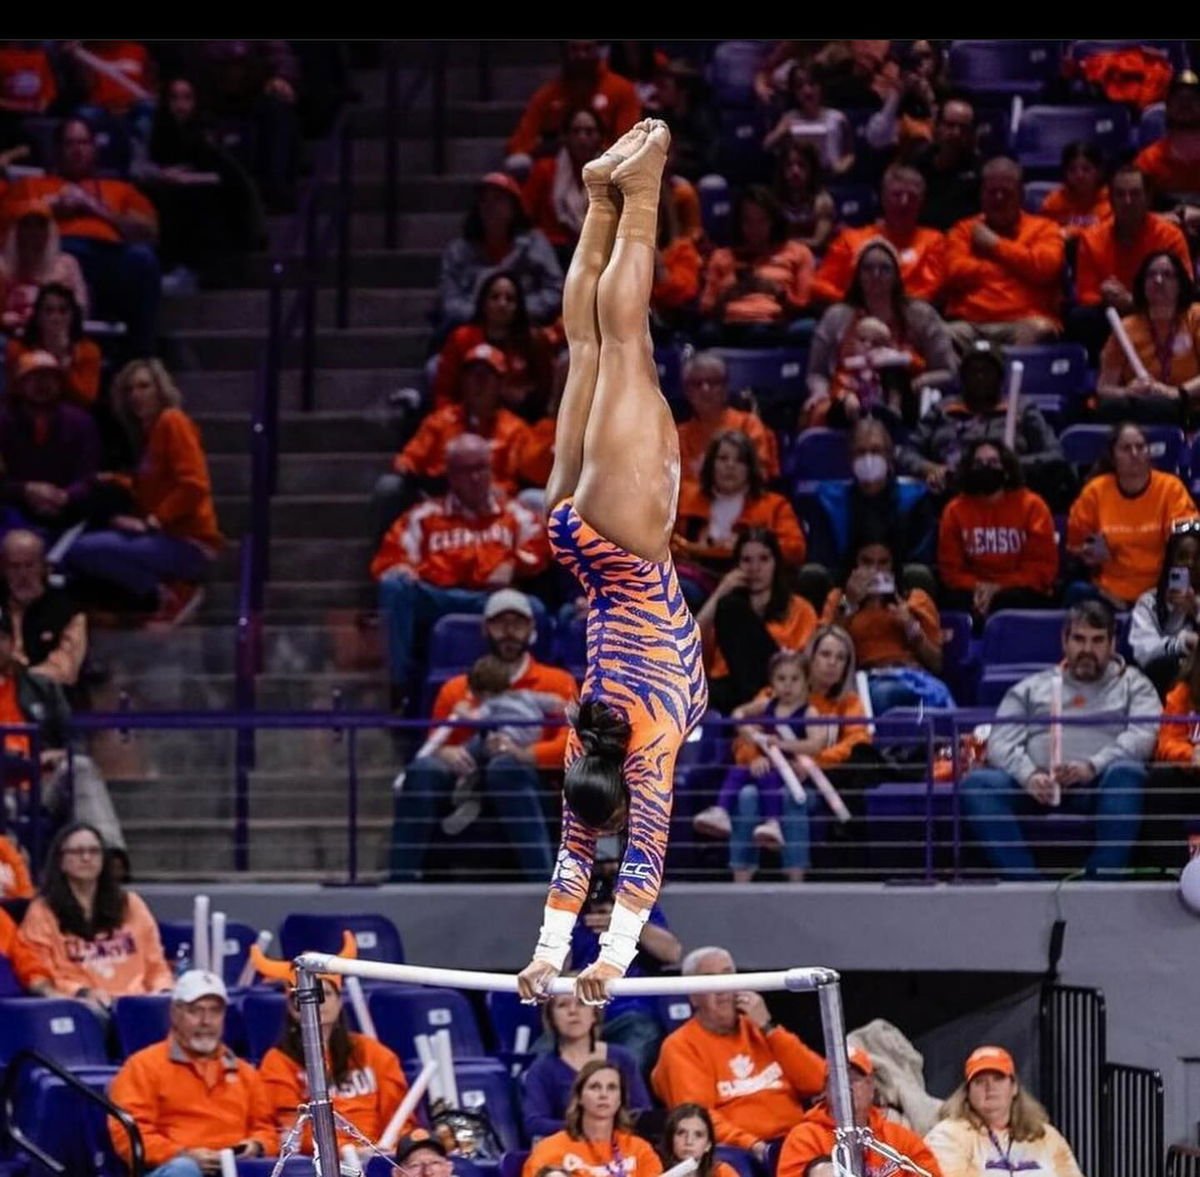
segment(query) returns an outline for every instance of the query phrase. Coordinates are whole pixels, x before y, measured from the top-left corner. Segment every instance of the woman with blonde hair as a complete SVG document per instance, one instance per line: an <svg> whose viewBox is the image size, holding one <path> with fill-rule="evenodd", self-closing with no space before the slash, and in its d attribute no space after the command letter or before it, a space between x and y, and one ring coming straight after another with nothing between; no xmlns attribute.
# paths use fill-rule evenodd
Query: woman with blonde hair
<svg viewBox="0 0 1200 1177"><path fill-rule="evenodd" d="M128 363L115 377L112 390L114 412L129 432L137 458L133 474L104 474L99 477L113 490L112 508L106 529L85 533L68 552L65 565L71 574L113 585L127 593L138 610L154 612L156 621L178 623L199 604L198 585L224 543L216 518L207 463L196 424L182 411L182 396L164 366L154 358Z"/></svg>
<svg viewBox="0 0 1200 1177"><path fill-rule="evenodd" d="M31 200L20 204L10 212L8 232L0 265L0 325L10 332L23 328L31 317L40 289L50 283L62 284L70 290L79 306L82 316L87 317L89 293L77 259L61 250L58 231L49 205L43 200Z"/></svg>
<svg viewBox="0 0 1200 1177"><path fill-rule="evenodd" d="M924 1138L937 1159L945 1177L989 1177L996 1172L1034 1172L1050 1177L1083 1177L1068 1143L1053 1127L1043 1106L1020 1085L1011 1055L1001 1047L987 1044L976 1049L966 1060L963 1083L942 1107L940 1120Z"/></svg>

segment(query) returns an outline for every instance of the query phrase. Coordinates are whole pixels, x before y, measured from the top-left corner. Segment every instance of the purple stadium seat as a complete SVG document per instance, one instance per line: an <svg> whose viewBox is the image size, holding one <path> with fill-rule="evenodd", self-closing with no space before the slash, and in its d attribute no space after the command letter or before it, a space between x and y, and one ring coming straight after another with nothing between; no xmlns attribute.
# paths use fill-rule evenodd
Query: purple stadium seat
<svg viewBox="0 0 1200 1177"><path fill-rule="evenodd" d="M680 349L673 345L658 345L653 349L660 388L666 400L674 406L682 403L682 355Z"/></svg>
<svg viewBox="0 0 1200 1177"><path fill-rule="evenodd" d="M401 937L395 925L388 917L378 914L323 914L291 913L283 920L279 930L281 954L287 960L307 951L337 953L341 950L344 930L350 930L356 937L358 959L402 964L405 958Z"/></svg>
<svg viewBox="0 0 1200 1177"><path fill-rule="evenodd" d="M479 657L488 652L480 614L453 613L441 616L435 623L430 634L428 669L432 672L450 671L455 674L466 670ZM545 661L549 654L553 633L552 619L545 618L539 622L533 651L535 657Z"/></svg>
<svg viewBox="0 0 1200 1177"><path fill-rule="evenodd" d="M732 195L729 183L724 177L714 173L701 177L696 185L701 207L701 220L707 237L716 246L727 246L731 241L732 218Z"/></svg>
<svg viewBox="0 0 1200 1177"><path fill-rule="evenodd" d="M763 113L755 107L727 107L718 112L719 137L716 164L719 172L737 184L764 181L768 178L772 164L771 156L762 148L762 141L768 129Z"/></svg>
<svg viewBox="0 0 1200 1177"><path fill-rule="evenodd" d="M0 998L17 997L23 994L24 990L17 980L7 957L0 955Z"/></svg>
<svg viewBox="0 0 1200 1177"><path fill-rule="evenodd" d="M248 924L232 921L227 923L223 962L223 978L227 985L236 985L249 954L249 948L256 941L257 931ZM165 956L169 962L175 963L184 958L190 959L193 924L189 921L159 921L159 927Z"/></svg>
<svg viewBox="0 0 1200 1177"><path fill-rule="evenodd" d="M1064 610L1001 610L988 618L983 631L981 660L985 668L1001 665L1038 663L1044 665L1056 662L1062 657L1062 630L1066 615Z"/></svg>
<svg viewBox="0 0 1200 1177"><path fill-rule="evenodd" d="M1022 394L1034 401L1045 415L1056 417L1071 416L1081 400L1091 389L1091 377L1086 350L1082 345L1069 343L1008 347L1005 351L1006 368L1018 359L1023 365Z"/></svg>
<svg viewBox="0 0 1200 1177"><path fill-rule="evenodd" d="M752 1153L745 1149L727 1145L718 1145L715 1150L714 1159L719 1162L725 1162L735 1170L739 1177L761 1177L762 1170ZM768 1153L767 1173L775 1173L778 1159L778 1154L782 1147L781 1141L771 1142L775 1150L774 1158Z"/></svg>
<svg viewBox="0 0 1200 1177"><path fill-rule="evenodd" d="M1059 69L1059 50L1057 42L1050 40L998 40L957 40L951 45L948 62L949 79L953 87L973 92L1022 96L1029 99L1040 95Z"/></svg>
<svg viewBox="0 0 1200 1177"><path fill-rule="evenodd" d="M241 1010L245 1034L247 1056L257 1065L268 1050L275 1045L281 1034L286 1016L286 996L279 988L257 987L247 991L242 999Z"/></svg>
<svg viewBox="0 0 1200 1177"><path fill-rule="evenodd" d="M88 1006L76 1000L53 998L0 998L0 1065L5 1064L21 1049L31 1049L72 1070L108 1066L103 1029L97 1017Z"/></svg>
<svg viewBox="0 0 1200 1177"><path fill-rule="evenodd" d="M726 40L715 46L709 66L709 81L716 104L722 107L755 107L758 101L754 89L755 76L770 46L769 42L754 40Z"/></svg>
<svg viewBox="0 0 1200 1177"><path fill-rule="evenodd" d="M527 1051L543 1032L542 1008L522 1003L516 993L498 992L487 992L486 1005L493 1035L499 1050L508 1054L516 1051L515 1039L518 1027L527 1026L530 1033L530 1042Z"/></svg>
<svg viewBox="0 0 1200 1177"><path fill-rule="evenodd" d="M656 1003L659 1022L665 1034L669 1034L690 1020L692 1013L692 1008L686 996L660 996L655 999Z"/></svg>
<svg viewBox="0 0 1200 1177"><path fill-rule="evenodd" d="M792 397L798 406L805 393L807 350L799 348L784 347L755 349L745 348L719 348L714 350L725 362L728 373L728 387L732 393L748 388L773 398Z"/></svg>
<svg viewBox="0 0 1200 1177"><path fill-rule="evenodd" d="M123 1058L164 1039L168 1033L170 1017L170 994L147 994L127 996L117 999L113 1006L113 1019L119 1055ZM239 1053L246 1045L240 996L231 995L231 1000L226 1010L223 1041Z"/></svg>
<svg viewBox="0 0 1200 1177"><path fill-rule="evenodd" d="M430 1035L441 1030L450 1030L452 1050L456 1058L483 1059L486 1055L479 1029L469 1002L462 994L454 990L433 988L398 988L390 986L373 990L368 998L369 1008L380 1039L404 1061L418 1058L415 1040L418 1035Z"/></svg>
<svg viewBox="0 0 1200 1177"><path fill-rule="evenodd" d="M911 871L922 867L927 833L927 807L930 795L924 781L884 782L868 790L865 794L869 859L877 869ZM954 789L952 782L935 783L932 792L935 845L947 845L952 836L951 825Z"/></svg>
<svg viewBox="0 0 1200 1177"><path fill-rule="evenodd" d="M877 217L878 201L875 188L866 184L829 184L827 187L836 207L838 221L854 227L859 227L869 224Z"/></svg>
<svg viewBox="0 0 1200 1177"><path fill-rule="evenodd" d="M1107 446L1112 431L1108 425L1074 425L1064 431L1060 439L1066 460L1082 470L1090 468ZM1141 427L1149 445L1151 462L1158 470L1176 474L1184 460L1185 440L1182 430L1176 427L1161 425L1143 425Z"/></svg>
<svg viewBox="0 0 1200 1177"><path fill-rule="evenodd" d="M788 453L785 474L787 482L809 482L834 479L841 480L849 479L852 474L848 452L847 434L841 430L817 427L806 430L797 437Z"/></svg>
<svg viewBox="0 0 1200 1177"><path fill-rule="evenodd" d="M1029 106L1023 111L1018 127L1015 147L1018 160L1026 167L1059 168L1063 147L1076 140L1093 143L1110 159L1116 159L1128 149L1130 137L1130 117L1126 107L1112 104L1081 106Z"/></svg>

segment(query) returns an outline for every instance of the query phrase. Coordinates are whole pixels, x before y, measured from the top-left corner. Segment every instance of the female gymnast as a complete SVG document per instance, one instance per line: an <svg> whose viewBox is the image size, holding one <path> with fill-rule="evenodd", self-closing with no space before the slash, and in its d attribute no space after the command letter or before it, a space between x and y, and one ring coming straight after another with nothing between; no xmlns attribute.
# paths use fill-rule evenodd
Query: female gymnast
<svg viewBox="0 0 1200 1177"><path fill-rule="evenodd" d="M645 119L582 171L590 203L565 284L563 311L571 363L556 425L555 459L546 494L550 540L558 560L578 578L588 597L587 670L566 753L562 838L536 950L518 982L524 1000L539 1000L565 963L574 923L588 892L598 836L628 827L627 846L615 887L613 910L598 960L578 977L575 990L582 1001L598 1005L607 1000L607 981L625 973L636 954L640 933L661 885L672 803L674 766L679 747L705 711L707 696L699 631L680 590L669 548L680 481L679 447L673 417L660 391L647 319L654 272L659 191L671 135L663 122Z"/></svg>

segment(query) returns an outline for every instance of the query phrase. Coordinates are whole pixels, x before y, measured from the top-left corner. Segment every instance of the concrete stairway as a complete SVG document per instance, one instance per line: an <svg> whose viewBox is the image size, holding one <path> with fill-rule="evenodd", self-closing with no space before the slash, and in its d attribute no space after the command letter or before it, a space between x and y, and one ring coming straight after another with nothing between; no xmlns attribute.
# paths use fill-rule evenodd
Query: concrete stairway
<svg viewBox="0 0 1200 1177"><path fill-rule="evenodd" d="M336 691L346 707L386 708L387 692L383 668L355 669L338 651L356 643L355 627L374 607L366 508L370 488L393 454L397 438L383 406L390 390L422 383L441 246L458 231L479 175L502 162L505 141L531 92L557 68L553 41L492 43L492 101L479 102L478 44L454 41L449 50L447 175L431 176L430 93L426 83L402 132L398 250L383 248L384 74L364 71L354 79L362 100L353 113L355 149L351 319L347 330L335 330L332 262L324 268L318 302L316 411L301 412L297 346L285 355L279 484L272 508L271 578L266 595L265 667L257 695L260 709L329 708ZM200 878L233 871L233 735L172 731L96 741L126 828L137 878ZM268 256L251 259L245 286L163 301L163 327L169 354L189 411L201 426L210 461L222 528L235 541L250 523L248 425L266 333ZM261 734L251 789L250 869L262 879L342 878L346 868L345 741L324 732ZM221 560L197 622L170 635L97 633L92 648L111 673L111 693L97 703L112 706L123 691L136 711L232 707L237 579L236 542ZM386 732L359 735L360 815L359 861L365 878L384 870L396 757ZM424 44L412 41L401 48L401 94L423 61ZM272 239L281 240L284 224L274 224Z"/></svg>

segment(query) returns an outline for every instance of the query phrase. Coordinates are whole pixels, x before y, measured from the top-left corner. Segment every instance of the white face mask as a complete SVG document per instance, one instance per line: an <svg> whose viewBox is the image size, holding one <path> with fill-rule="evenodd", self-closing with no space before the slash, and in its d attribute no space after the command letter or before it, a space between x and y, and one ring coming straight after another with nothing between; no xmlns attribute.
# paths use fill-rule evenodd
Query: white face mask
<svg viewBox="0 0 1200 1177"><path fill-rule="evenodd" d="M886 480L888 473L888 465L887 460L883 455L875 453L865 453L856 457L852 464L853 473L858 483L874 483Z"/></svg>

